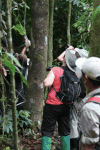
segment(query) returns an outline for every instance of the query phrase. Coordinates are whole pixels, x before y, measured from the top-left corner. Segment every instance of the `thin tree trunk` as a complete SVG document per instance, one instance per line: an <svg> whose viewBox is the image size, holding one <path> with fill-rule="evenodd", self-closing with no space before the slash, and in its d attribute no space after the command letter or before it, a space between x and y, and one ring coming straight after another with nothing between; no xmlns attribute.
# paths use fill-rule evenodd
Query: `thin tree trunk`
<svg viewBox="0 0 100 150"><path fill-rule="evenodd" d="M47 65L48 67L52 67L53 57L53 21L54 7L54 0L49 0L49 6L48 10L49 8L48 15L48 44L47 59ZM44 99L46 100L48 92L48 88L46 87L44 87Z"/></svg>
<svg viewBox="0 0 100 150"><path fill-rule="evenodd" d="M92 21L90 33L91 34L90 37L90 45L89 56L95 56L100 57L100 12L93 21ZM93 3L94 11L97 7L98 5L99 7L100 3L100 0L94 0L94 5Z"/></svg>
<svg viewBox="0 0 100 150"><path fill-rule="evenodd" d="M31 0L31 11L32 31L31 44L32 42L31 51L31 55L30 60L31 58L30 64L28 80L29 84L29 89L28 89L26 94L26 98L28 102L27 106L29 111L31 112L31 116L33 127L34 129L35 127L35 125L41 125L42 119L42 115L44 99L44 94L43 81L45 77L47 60L47 56L48 40L48 2L50 1L46 0Z"/></svg>
<svg viewBox="0 0 100 150"><path fill-rule="evenodd" d="M1 96L2 94L3 103L2 101L3 113L3 121L2 134L2 138L4 135L4 129L5 115L5 111L4 98L4 82L3 77L1 72L0 75L0 81L1 79L0 83L2 88ZM0 0L0 51L1 49L1 39L3 35L2 32L2 1ZM0 66L2 64L1 60L1 56L0 59Z"/></svg>
<svg viewBox="0 0 100 150"><path fill-rule="evenodd" d="M2 138L4 135L4 131L5 117L5 107L4 100L5 102L5 98L4 94L5 96L4 91L4 81L2 73L0 73L1 84L2 90L1 94L2 96L2 100L3 114L3 119L2 117L3 121L2 132Z"/></svg>
<svg viewBox="0 0 100 150"><path fill-rule="evenodd" d="M17 150L18 150L18 136L17 123L16 108L16 101L15 103L16 99L15 88L15 84L14 73L10 71L10 75L11 87L11 95L12 109L13 126L14 143L14 149ZM7 33L8 45L8 49L9 53L12 53L13 49L12 51L12 34L11 30L12 24L12 18L11 20L12 16L11 18L12 14L11 16L12 10L11 12L12 8L12 2L11 0L7 0ZM13 65L13 62L11 58L10 60Z"/></svg>
<svg viewBox="0 0 100 150"><path fill-rule="evenodd" d="M53 56L53 21L54 7L54 0L49 0L49 28L48 33L49 31L48 36L48 48L47 61L47 66L51 66L50 67L52 66Z"/></svg>
<svg viewBox="0 0 100 150"><path fill-rule="evenodd" d="M71 15L71 9L72 3L69 3L68 16L67 31L67 41L69 42L67 42L70 46L71 44L71 38L70 27Z"/></svg>
<svg viewBox="0 0 100 150"><path fill-rule="evenodd" d="M0 0L0 51L1 49L1 44L2 32L2 1Z"/></svg>

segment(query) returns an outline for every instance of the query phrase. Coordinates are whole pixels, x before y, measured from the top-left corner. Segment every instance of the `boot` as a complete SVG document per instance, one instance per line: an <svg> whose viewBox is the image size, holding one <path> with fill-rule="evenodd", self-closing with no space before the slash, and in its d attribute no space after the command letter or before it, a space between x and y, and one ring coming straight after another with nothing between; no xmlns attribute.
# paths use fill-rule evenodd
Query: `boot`
<svg viewBox="0 0 100 150"><path fill-rule="evenodd" d="M70 136L69 135L67 136L61 136L61 150L70 150Z"/></svg>
<svg viewBox="0 0 100 150"><path fill-rule="evenodd" d="M51 148L51 144L52 138L44 136L43 138L42 136L42 146L41 150L50 150Z"/></svg>

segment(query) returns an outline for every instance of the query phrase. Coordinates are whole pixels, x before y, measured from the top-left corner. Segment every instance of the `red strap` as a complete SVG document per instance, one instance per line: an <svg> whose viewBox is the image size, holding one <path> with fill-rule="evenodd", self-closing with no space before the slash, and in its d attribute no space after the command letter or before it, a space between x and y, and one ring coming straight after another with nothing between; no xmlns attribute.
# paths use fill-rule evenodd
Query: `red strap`
<svg viewBox="0 0 100 150"><path fill-rule="evenodd" d="M87 102L91 101L100 103L100 98L98 97L91 97L91 98L87 100Z"/></svg>

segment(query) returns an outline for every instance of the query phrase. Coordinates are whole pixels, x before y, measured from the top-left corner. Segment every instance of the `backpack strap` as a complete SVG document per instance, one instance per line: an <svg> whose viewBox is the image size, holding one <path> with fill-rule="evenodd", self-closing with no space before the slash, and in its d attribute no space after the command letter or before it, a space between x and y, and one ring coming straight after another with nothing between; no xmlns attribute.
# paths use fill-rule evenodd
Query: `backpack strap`
<svg viewBox="0 0 100 150"><path fill-rule="evenodd" d="M58 66L64 70L66 69L65 66ZM53 85L52 86L53 90L56 92L57 92ZM61 84L60 86L59 90L61 88ZM60 78L61 78L61 77L60 76Z"/></svg>
<svg viewBox="0 0 100 150"><path fill-rule="evenodd" d="M100 103L100 97L92 97L85 102L87 103L89 102Z"/></svg>

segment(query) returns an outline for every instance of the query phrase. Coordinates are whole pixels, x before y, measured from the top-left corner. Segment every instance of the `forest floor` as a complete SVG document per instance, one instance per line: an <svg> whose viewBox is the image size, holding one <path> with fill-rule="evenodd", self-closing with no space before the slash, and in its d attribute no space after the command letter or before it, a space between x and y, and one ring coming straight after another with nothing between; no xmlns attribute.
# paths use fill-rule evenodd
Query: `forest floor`
<svg viewBox="0 0 100 150"><path fill-rule="evenodd" d="M34 133L33 131L33 134L29 135L31 134L27 135L29 134L25 134L22 136L23 135L19 135L18 146L19 144L19 150L41 150L41 141L42 137L40 132ZM56 129L52 138L52 146L51 150L61 150L60 145L60 135L59 137L58 133L57 129ZM13 150L15 149L10 149L6 147L8 146L2 145L2 147L0 147L0 150Z"/></svg>

